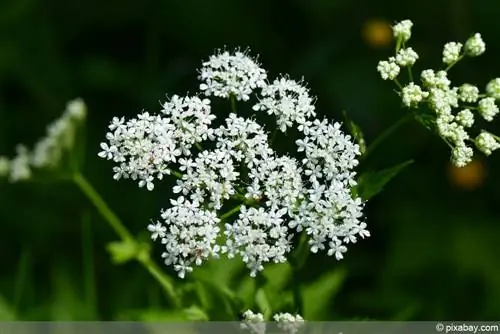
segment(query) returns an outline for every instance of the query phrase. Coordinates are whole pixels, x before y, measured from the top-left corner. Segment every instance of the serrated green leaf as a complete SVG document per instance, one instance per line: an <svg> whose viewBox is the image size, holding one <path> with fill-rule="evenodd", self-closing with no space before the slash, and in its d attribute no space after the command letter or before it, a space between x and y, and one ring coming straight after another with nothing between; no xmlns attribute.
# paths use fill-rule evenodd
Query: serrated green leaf
<svg viewBox="0 0 500 334"><path fill-rule="evenodd" d="M401 172L404 168L413 163L413 160L409 160L393 167L378 171L375 172L371 171L361 174L357 182L358 183L353 189L354 194L360 197L364 200L368 200L383 190L383 187L393 178Z"/></svg>
<svg viewBox="0 0 500 334"><path fill-rule="evenodd" d="M359 146L360 148L360 153L363 154L366 150L366 142L364 138L364 135L359 125L357 124L347 116L347 112L343 110L343 115L347 126L349 131Z"/></svg>
<svg viewBox="0 0 500 334"><path fill-rule="evenodd" d="M333 298L340 290L346 276L346 270L337 269L324 275L314 282L302 289L303 301L303 318L312 321L318 321L325 320L324 315L329 313L328 306Z"/></svg>

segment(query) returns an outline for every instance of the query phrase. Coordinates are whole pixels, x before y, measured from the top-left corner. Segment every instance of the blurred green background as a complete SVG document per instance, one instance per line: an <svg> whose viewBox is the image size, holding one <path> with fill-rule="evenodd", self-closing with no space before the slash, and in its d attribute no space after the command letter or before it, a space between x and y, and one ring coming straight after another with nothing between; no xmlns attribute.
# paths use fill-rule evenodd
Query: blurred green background
<svg viewBox="0 0 500 334"><path fill-rule="evenodd" d="M497 0L387 1L318 0L312 1L241 1L229 0L207 1L122 1L0 0L0 155L14 155L17 142L32 145L44 133L46 124L59 116L68 100L81 96L89 107L85 174L134 234L144 234L148 223L159 216L160 209L168 205L169 189L165 184L151 193L128 181L114 182L110 164L96 156L112 116L132 117L143 109L156 113L167 95L197 91L197 67L217 48L250 47L273 77L283 72L298 80L303 76L317 100L318 112L341 121L343 109L363 128L368 144L404 112L390 82L383 82L376 71L377 62L390 56L393 50L387 25L406 18L414 22L411 46L421 55L416 69L440 67L442 45L450 40L463 41L474 32L481 32L488 49L482 57L463 61L451 71L453 83L471 82L483 88L490 78L500 77L500 22L500 4ZM367 204L365 212L372 237L351 246L342 261L320 256L310 257L301 280L307 284L330 270L346 273L339 288L327 296L328 302L323 320L355 319L404 320L498 320L500 316L500 265L498 260L500 177L500 157L498 153L487 159L481 156L470 167L456 171L449 166L449 150L441 140L417 124L407 124L370 157L370 168L384 168L414 157L416 161ZM84 196L71 184L0 184L0 319L53 320L96 320L137 319L134 312L162 307L159 285L135 261L121 266L113 265L103 245L117 238ZM489 129L499 134L498 119ZM155 249L156 261L162 251Z"/></svg>

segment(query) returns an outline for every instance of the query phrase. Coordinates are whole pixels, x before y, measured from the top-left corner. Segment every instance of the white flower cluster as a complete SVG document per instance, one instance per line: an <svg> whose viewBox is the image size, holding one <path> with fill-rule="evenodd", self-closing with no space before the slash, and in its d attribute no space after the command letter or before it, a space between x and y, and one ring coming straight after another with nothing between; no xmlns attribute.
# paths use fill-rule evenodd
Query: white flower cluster
<svg viewBox="0 0 500 334"><path fill-rule="evenodd" d="M304 323L304 319L298 314L294 315L287 313L278 313L273 316L273 319L276 323L278 328L285 333L289 334L293 334L297 333L300 328ZM266 325L264 322L264 316L260 313L255 313L250 310L248 310L243 313L243 320L241 326L242 329L246 329L250 331L255 334L266 334Z"/></svg>
<svg viewBox="0 0 500 334"><path fill-rule="evenodd" d="M208 61L204 62L199 77L203 83L200 86L200 90L204 91L207 96L215 96L225 98L229 98L232 94L238 100L248 101L250 95L255 88L260 88L266 86L266 81L267 75L265 70L261 68L259 64L251 58L246 56L245 52L237 51L231 55L227 50L214 55L212 55Z"/></svg>
<svg viewBox="0 0 500 334"><path fill-rule="evenodd" d="M142 114L130 121L114 118L99 156L116 162L114 179L131 178L152 191L155 180L161 180L164 175L175 174L178 178L172 192L178 196L161 216L162 220L148 225L152 239L159 239L165 246L164 258L167 265L173 266L181 278L210 257L241 257L254 277L268 262L279 263L285 262L293 247L292 239L298 233L305 232L309 237L308 241L311 252L324 251L340 260L347 249L345 245L370 235L362 218L363 201L351 196L351 189L356 183L354 170L360 150L350 136L343 133L338 124L315 118L314 100L303 85L285 76L270 83L265 80L265 71L245 53L218 52L202 65L200 91L207 97L220 97L248 101L251 93L257 98L251 107L255 112L263 112L276 117L276 130L284 131L295 126L301 135L296 141L297 157L277 154L269 144L268 130L254 120L245 118L231 112L217 128L212 126L215 117L209 99L174 97L165 103L161 115Z"/></svg>
<svg viewBox="0 0 500 334"><path fill-rule="evenodd" d="M468 164L472 159L474 152L470 144L475 145L477 149L487 155L500 147L500 138L481 129L479 136L474 139L468 130L474 125L474 110L486 121L491 122L500 111L495 102L500 98L500 78L493 79L487 84L485 94L481 94L479 89L475 86L470 84L464 84L458 87L453 87L446 71L465 56L475 57L485 52L485 44L480 34L476 33L463 44L456 42L446 43L443 49L442 61L448 67L444 70L437 70L427 69L422 71L420 77L421 85L411 82L402 86L397 79L401 71L401 67L411 67L419 57L411 48L405 48L405 43L410 39L412 23L407 20L393 26L394 35L398 41L398 49L395 56L389 58L389 60L379 62L377 69L384 80L394 80L401 90L400 94L403 104L407 107L414 108L418 107L423 103L427 104L434 113L436 131L452 149L451 160L455 166L462 167Z"/></svg>
<svg viewBox="0 0 500 334"><path fill-rule="evenodd" d="M61 117L47 126L46 136L39 140L31 152L25 145L19 144L16 148L16 155L12 160L6 157L0 156L0 177L8 177L10 182L16 182L26 180L31 178L33 169L52 169L58 167L61 163L64 154L70 151L74 145L78 125L82 123L86 117L86 107L84 103L81 99L77 99L68 103L65 111Z"/></svg>

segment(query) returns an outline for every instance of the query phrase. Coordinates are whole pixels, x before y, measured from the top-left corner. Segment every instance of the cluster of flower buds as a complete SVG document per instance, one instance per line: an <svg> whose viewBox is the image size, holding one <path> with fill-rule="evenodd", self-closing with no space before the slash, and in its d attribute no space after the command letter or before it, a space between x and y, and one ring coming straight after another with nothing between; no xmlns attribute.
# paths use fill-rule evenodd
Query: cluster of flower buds
<svg viewBox="0 0 500 334"><path fill-rule="evenodd" d="M310 250L315 253L322 250L340 260L347 249L345 245L370 235L362 218L363 201L351 195L351 188L356 184L354 168L358 164L359 148L350 136L343 133L339 124L316 118L314 101L304 84L283 76L269 83L266 72L254 58L241 51L230 52L225 50L217 52L204 62L199 72L200 85L198 94L183 97L173 96L165 102L160 113L155 115L145 112L130 120L115 117L111 123L99 156L115 162L114 179L129 178L150 190L166 175L174 175L178 179L171 192L178 197L170 200L171 206L163 211L160 220L148 226L152 239L161 241L165 248L162 255L166 264L173 267L181 278L209 258L224 255L231 258L239 255L250 270L250 275L254 276L263 269L264 263L284 263L293 247L294 237L299 233L307 233ZM301 136L296 141L296 152L289 155L280 155L272 147L269 132L284 132L294 127ZM236 111L237 104L258 116L270 117L275 124L258 124L256 117L245 118ZM214 98L228 99L228 112L212 110ZM216 119L221 114L226 118Z"/></svg>
<svg viewBox="0 0 500 334"><path fill-rule="evenodd" d="M405 20L393 26L393 31L397 44L395 56L391 57L387 60L379 62L377 69L384 80L394 80L400 90L399 94L404 105L409 108L418 108L425 104L433 113L433 127L439 135L452 149L451 160L455 166L462 167L466 165L472 160L474 152L472 145L486 155L490 155L494 150L500 148L500 138L493 134L483 129L476 131L476 135L471 134L475 120L475 114L479 114L486 122L492 122L499 111L496 101L500 100L500 78L493 79L487 83L485 92L481 93L477 87L468 83L453 87L448 77L448 70L464 57L475 57L485 53L486 46L479 33L472 35L464 44L457 42L450 42L445 44L442 54L442 61L445 67L440 70L426 69L421 72L420 83L413 82L412 67L420 56L410 47L405 46L411 36L412 21ZM407 67L410 75L410 82L404 85L398 80L402 67Z"/></svg>

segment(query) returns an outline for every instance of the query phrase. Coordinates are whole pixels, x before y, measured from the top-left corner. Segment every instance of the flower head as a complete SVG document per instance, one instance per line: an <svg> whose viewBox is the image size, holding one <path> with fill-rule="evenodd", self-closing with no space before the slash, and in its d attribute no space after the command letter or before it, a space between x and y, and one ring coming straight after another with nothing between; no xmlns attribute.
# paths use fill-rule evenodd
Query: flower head
<svg viewBox="0 0 500 334"><path fill-rule="evenodd" d="M408 20L403 20L392 27L393 31L393 34L396 39L400 39L404 42L405 42L409 40L411 36L411 29L413 25L412 21Z"/></svg>
<svg viewBox="0 0 500 334"><path fill-rule="evenodd" d="M443 63L448 65L452 64L456 62L460 59L460 54L463 46L461 43L455 42L448 42L450 43L446 43L443 49L443 53L442 58Z"/></svg>
<svg viewBox="0 0 500 334"><path fill-rule="evenodd" d="M396 62L396 58L392 57L387 61L381 61L378 63L377 70L380 74L383 80L394 80L398 75L400 71L400 68Z"/></svg>
<svg viewBox="0 0 500 334"><path fill-rule="evenodd" d="M486 46L481 36L481 34L477 33L474 34L474 35L467 40L464 47L464 51L466 55L473 57L478 56L484 53L486 49Z"/></svg>
<svg viewBox="0 0 500 334"><path fill-rule="evenodd" d="M218 51L218 53L210 57L208 61L203 62L203 65L199 72L199 78L201 81L200 90L204 92L206 96L214 96L224 98L228 98L233 95L237 100L247 101L254 89L264 87L266 84L267 75L265 70L261 68L257 61L248 56L246 52L237 51L233 53L226 51Z"/></svg>
<svg viewBox="0 0 500 334"><path fill-rule="evenodd" d="M477 137L475 141L476 147L487 156L488 156L494 151L500 148L500 142L491 134L487 132L483 131Z"/></svg>
<svg viewBox="0 0 500 334"><path fill-rule="evenodd" d="M495 78L488 82L487 86L486 87L486 91L489 96L494 98L496 100L500 100L500 78Z"/></svg>

